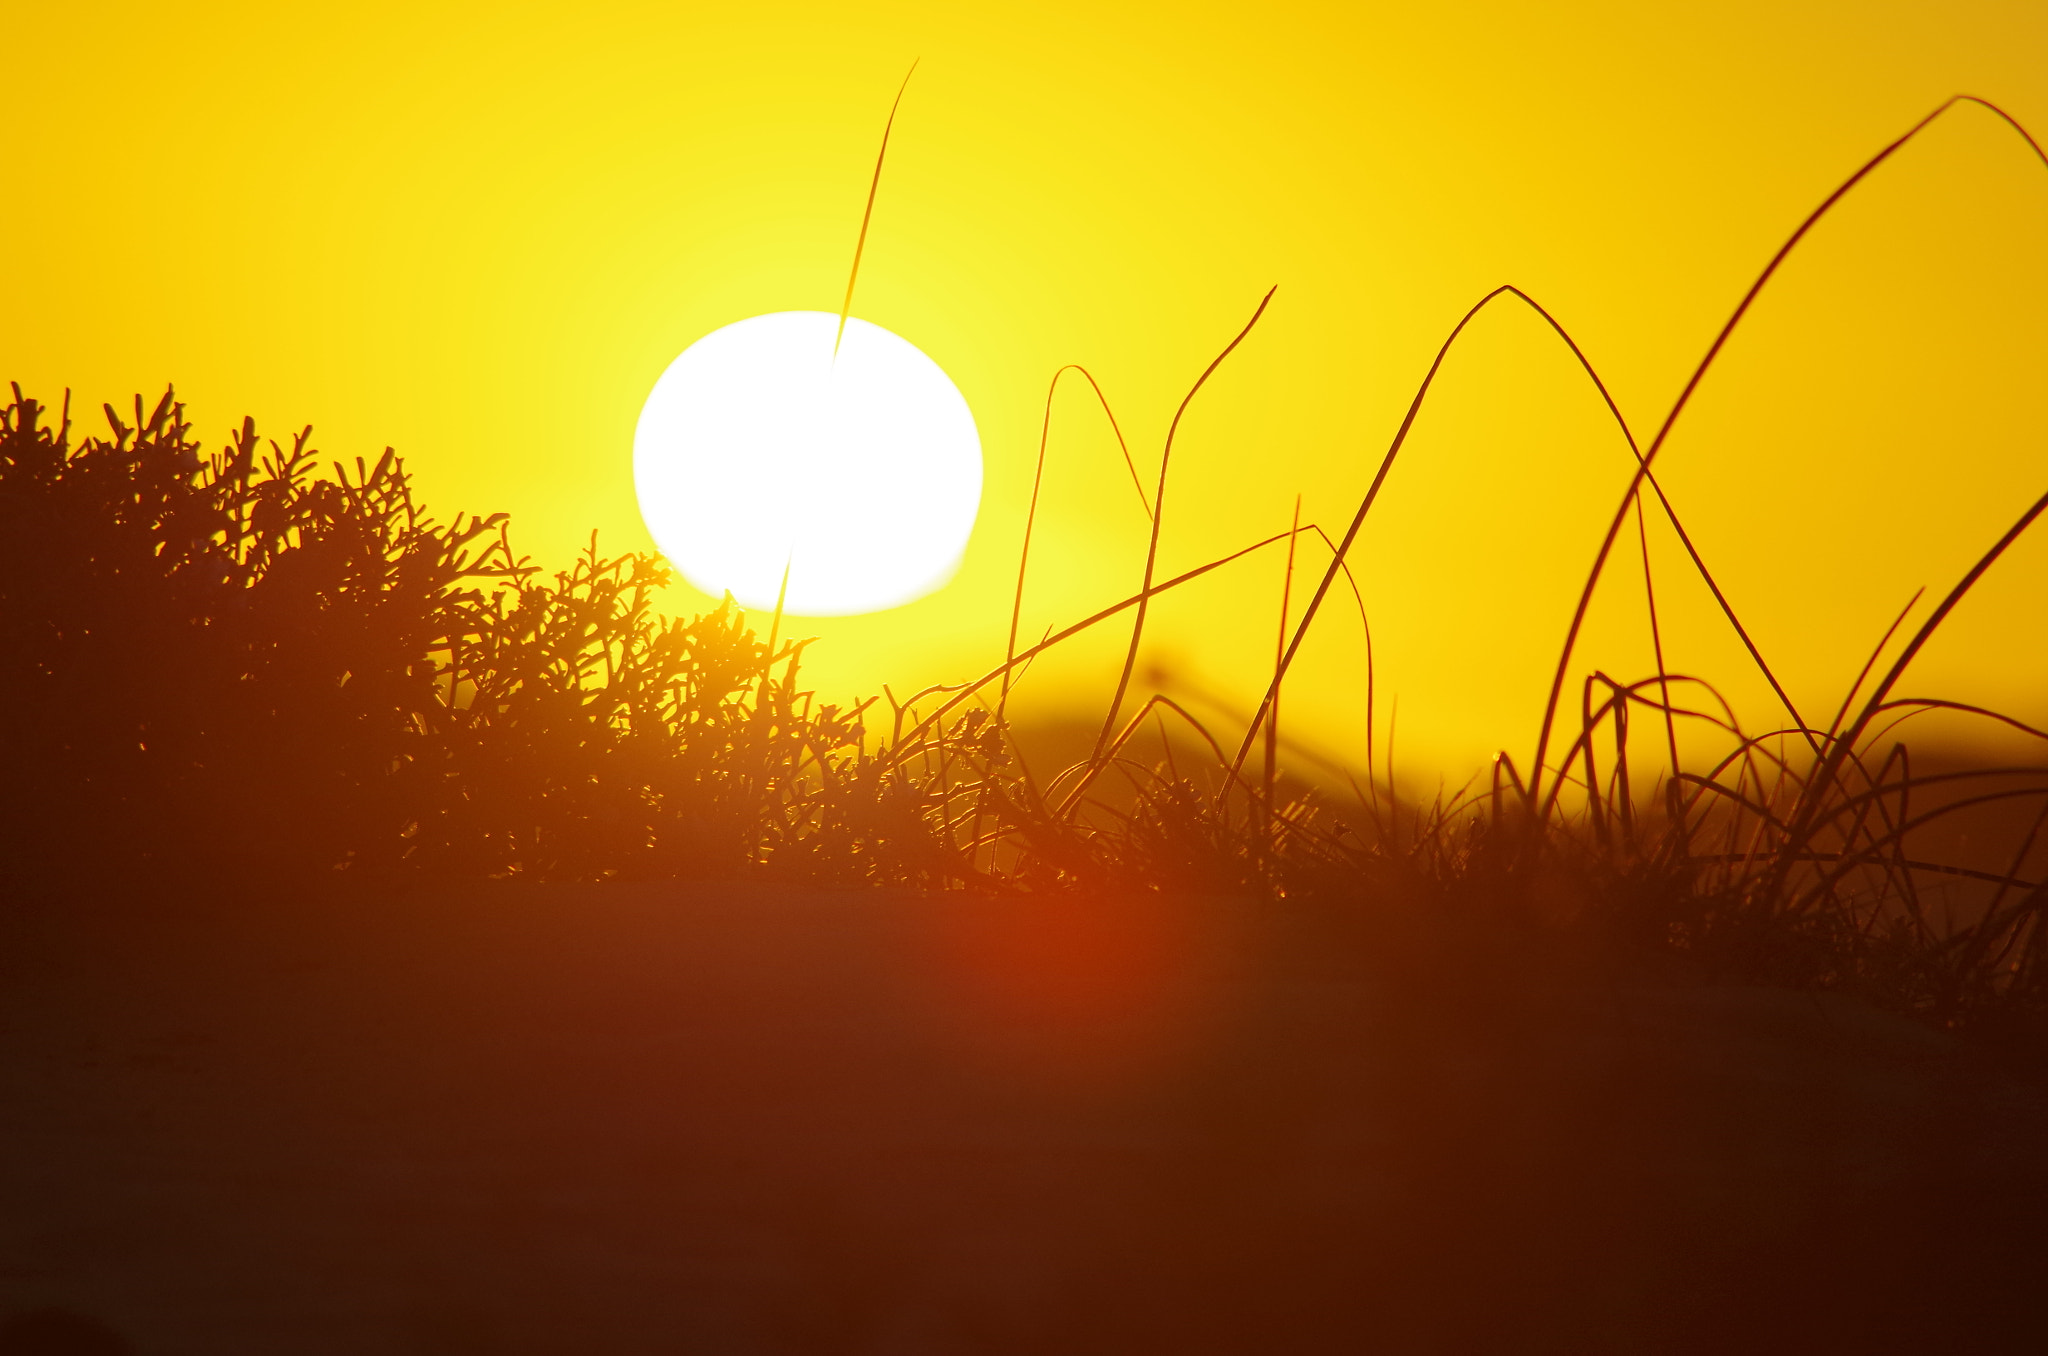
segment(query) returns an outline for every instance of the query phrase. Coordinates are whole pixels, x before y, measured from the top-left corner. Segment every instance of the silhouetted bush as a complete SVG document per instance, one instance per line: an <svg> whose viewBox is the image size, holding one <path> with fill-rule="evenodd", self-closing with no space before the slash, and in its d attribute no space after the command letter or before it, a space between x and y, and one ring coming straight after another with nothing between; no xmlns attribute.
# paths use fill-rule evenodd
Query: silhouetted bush
<svg viewBox="0 0 2048 1356"><path fill-rule="evenodd" d="M769 651L729 604L688 622L655 616L650 600L668 574L653 557L588 554L551 579L511 551L503 516L435 521L415 501L403 464L391 453L319 476L307 429L286 447L261 441L249 420L221 453L204 455L171 393L127 422L107 406L108 435L75 439L67 410L56 415L16 389L0 420L0 747L8 772L0 816L0 849L11 877L141 870L217 880L331 869L586 878L725 873L764 863L836 879L915 878L936 864L917 789L897 773L860 767L858 714L815 703L793 686L801 645Z"/></svg>

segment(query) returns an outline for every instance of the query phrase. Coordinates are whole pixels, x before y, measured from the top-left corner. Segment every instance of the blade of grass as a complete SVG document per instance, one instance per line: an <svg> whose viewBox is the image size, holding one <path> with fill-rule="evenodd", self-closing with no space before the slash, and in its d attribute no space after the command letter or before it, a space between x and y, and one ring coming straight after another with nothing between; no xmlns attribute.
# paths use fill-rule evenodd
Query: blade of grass
<svg viewBox="0 0 2048 1356"><path fill-rule="evenodd" d="M1284 539L1287 534L1281 533L1258 541L1156 584L1141 594L1134 594L1054 633L1035 645L1012 656L995 669L968 683L930 716L925 718L898 742L913 741L928 733L934 723L988 684L996 682L1010 669L1030 663L1036 656L1147 600L1164 594Z"/></svg>
<svg viewBox="0 0 2048 1356"><path fill-rule="evenodd" d="M1267 309L1278 287L1274 286L1262 298L1250 319L1224 349L1203 370L1176 410L1163 447L1158 481L1152 503L1152 523L1130 645L1102 728L1096 740L1095 752L1098 757L1113 733L1134 668L1151 599L1174 440L1187 409L1213 373L1248 336Z"/></svg>
<svg viewBox="0 0 2048 1356"><path fill-rule="evenodd" d="M900 86L887 119L868 193L847 286L839 316L833 349L833 357L835 361L843 340L869 228L895 116L920 59L914 59Z"/></svg>
<svg viewBox="0 0 2048 1356"><path fill-rule="evenodd" d="M1300 530L1301 495L1296 494L1289 532L1279 616L1275 639L1274 666L1276 677L1285 652L1291 589ZM1261 785L1263 798L1261 811L1262 821L1270 816L1277 775L1279 700L1276 693L1270 716L1265 722L1264 764Z"/></svg>
<svg viewBox="0 0 2048 1356"><path fill-rule="evenodd" d="M1120 426L1109 403L1098 382L1086 368L1078 364L1066 364L1056 370L1048 386L1039 445L1018 568L1005 655L1006 663L1014 657L1031 549L1046 463L1053 402L1061 377L1068 371L1077 372L1088 381L1109 421L1149 524L1153 519L1152 506L1145 494ZM1012 680L1006 667L997 711L999 717L1005 713Z"/></svg>

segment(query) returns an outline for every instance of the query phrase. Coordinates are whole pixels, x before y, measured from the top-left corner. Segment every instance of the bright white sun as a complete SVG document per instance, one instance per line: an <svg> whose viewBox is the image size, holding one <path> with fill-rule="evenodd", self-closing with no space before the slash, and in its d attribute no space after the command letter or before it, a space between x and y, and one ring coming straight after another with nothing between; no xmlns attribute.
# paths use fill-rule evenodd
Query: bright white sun
<svg viewBox="0 0 2048 1356"><path fill-rule="evenodd" d="M982 486L981 444L967 404L946 374L913 344L878 326L850 318L835 359L836 314L800 311L766 314L725 326L696 341L669 365L644 403L633 442L636 489L642 516L663 553L693 584L716 597L728 591L749 608L773 608L787 571L787 612L806 615L839 615L887 609L923 596L950 580L974 524Z"/></svg>

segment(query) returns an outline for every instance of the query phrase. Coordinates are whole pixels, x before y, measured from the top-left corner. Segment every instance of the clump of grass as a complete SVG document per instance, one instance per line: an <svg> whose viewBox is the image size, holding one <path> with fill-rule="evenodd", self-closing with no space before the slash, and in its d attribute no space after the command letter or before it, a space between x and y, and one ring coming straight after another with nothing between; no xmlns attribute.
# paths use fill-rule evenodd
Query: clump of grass
<svg viewBox="0 0 2048 1356"><path fill-rule="evenodd" d="M1825 727L1799 714L1697 550L1653 470L1659 451L1722 347L1784 259L1844 194L1956 101L1949 101L1858 170L1803 223L1751 287L1649 444L1640 445L1586 355L1550 312L1512 286L1484 296L1446 338L1344 533L1303 522L1169 579L1157 577L1173 433L1149 496L1101 386L1086 378L1115 431L1152 534L1136 593L1029 646L1018 641L1039 492L1035 482L1004 661L977 680L847 708L819 702L798 681L806 642L759 638L731 602L687 621L657 611L669 571L657 558L587 551L552 576L514 552L504 517L431 519L394 454L319 473L309 431L266 445L247 420L227 448L204 456L172 394L88 438L17 389L0 416L0 741L10 773L0 794L0 864L16 884L94 869L218 880L312 872L591 880L769 873L813 882L998 892L1223 893L1362 910L1419 899L1533 927L1572 927L1689 956L1712 972L1754 981L1848 988L1947 1026L2042 1028L2048 1015L2047 765L1916 771L1896 724L1924 710L1956 711L2038 740L2048 734L1958 702L1899 696L1903 675L1955 606L2048 506L2037 500L1899 646L1902 613ZM1480 309L1507 299L1536 309L1603 395L1635 465L1569 625L1532 758L1501 755L1485 783L1424 806L1402 802L1369 742L1350 802L1306 790L1279 767L1279 709L1288 670L1341 578L1365 628L1371 708L1370 624L1347 561L1450 347ZM1258 552L1284 546L1289 560L1272 680L1234 748L1160 691L1128 710L1150 602ZM1655 505L1789 714L1783 729L1747 734L1708 683L1666 670L1644 518ZM1033 768L1009 718L1010 693L1033 658L1085 631L1130 618L1132 636L1090 753L1063 769ZM1643 596L1658 672L1635 681L1585 675L1574 728L1563 700L1588 604L1631 520L1643 544ZM1917 845L1965 816L2039 802L1996 870L1920 854ZM1730 751L1704 770L1681 764L1679 724L1716 727ZM1329 560L1296 617L1291 589L1297 547L1322 543ZM1264 313L1266 301L1195 382L1172 425ZM1664 770L1642 785L1644 721Z"/></svg>
<svg viewBox="0 0 2048 1356"><path fill-rule="evenodd" d="M1931 709L1962 713L2037 740L2048 735L1994 711L1897 693L1908 667L1964 596L2048 507L2048 494L2026 510L1905 641L1859 708L1853 705L1899 627L1882 638L1830 724L1817 728L1798 711L1700 554L1652 469L1661 449L1724 346L1780 266L1836 203L1935 120L1956 106L1974 103L2004 120L2046 165L2048 156L2023 126L1988 101L1961 95L1944 103L1862 165L1803 221L1750 286L1647 446L1640 445L1591 361L1557 318L1519 288L1500 287L1479 300L1446 337L1341 539L1309 523L1161 584L1154 577L1174 434L1168 435L1153 496L1140 492L1152 532L1138 593L1021 653L1013 613L1009 654L998 671L943 698L914 734L938 732L947 717L999 680L998 713L1007 703L1013 672L1051 645L1130 610L1131 644L1092 756L1049 782L975 783L997 806L968 843L996 877L1067 880L1109 876L1125 886L1214 888L1279 896L1356 895L1375 884L1421 882L1441 896L1486 893L1496 907L1576 921L1692 955L1719 972L1754 980L1847 988L1951 1026L2048 1019L2048 882L2024 875L2048 865L2048 765L1989 766L1916 774L1896 724ZM1338 579L1450 349L1480 310L1505 299L1529 305L1568 347L1605 402L1636 464L1569 623L1527 775L1503 752L1485 791L1408 809L1372 781L1373 751L1363 749L1367 780L1351 813L1297 795L1281 801L1273 770L1280 697L1288 670ZM1330 545L1330 560L1291 632L1282 602L1283 643L1269 687L1232 757L1179 705L1156 694L1119 728L1151 598L1282 539L1291 553L1306 533ZM1710 685L1666 670L1644 520L1646 490L1787 714L1789 725L1760 737L1746 734ZM1562 701L1589 603L1631 519L1641 537L1645 612L1659 671L1629 684L1597 672L1584 678L1577 732L1568 732ZM2040 807L1998 870L1918 856L1912 848L1965 815L2014 803ZM1200 777L1130 763L1123 751L1145 722L1172 714L1214 752ZM1660 726L1667 769L1660 785L1631 785L1631 713ZM1706 721L1727 735L1732 751L1702 772L1681 765L1679 722ZM1258 322L1267 302L1200 376L1173 420L1175 431L1196 393ZM1131 781L1126 806L1106 806L1088 793L1112 772ZM1263 776L1246 777L1247 758L1264 736ZM1126 456L1130 455L1100 387L1088 376ZM1028 523L1016 594L1021 607L1031 534Z"/></svg>

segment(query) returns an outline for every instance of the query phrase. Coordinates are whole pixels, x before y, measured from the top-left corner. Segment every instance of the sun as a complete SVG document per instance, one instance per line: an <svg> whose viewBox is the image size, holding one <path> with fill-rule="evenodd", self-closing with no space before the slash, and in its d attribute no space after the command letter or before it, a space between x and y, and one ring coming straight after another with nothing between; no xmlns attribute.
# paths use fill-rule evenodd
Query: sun
<svg viewBox="0 0 2048 1356"><path fill-rule="evenodd" d="M729 592L745 607L773 608L787 578L786 612L805 615L843 615L887 609L926 595L952 578L975 522L983 486L978 431L967 403L942 369L913 344L881 327L850 317L834 355L839 315L795 310L761 315L725 326L694 342L667 367L642 406L634 441L635 489L643 518L661 551L693 584L715 597Z"/></svg>

